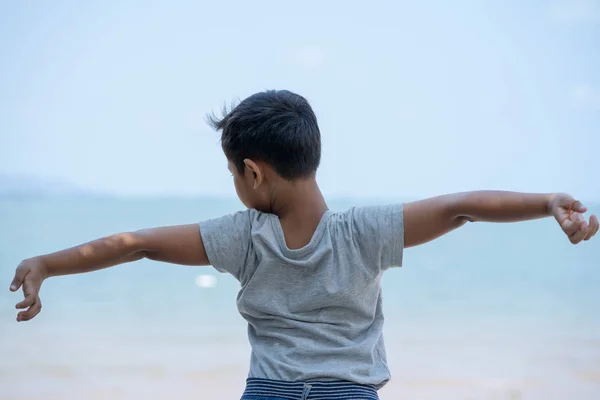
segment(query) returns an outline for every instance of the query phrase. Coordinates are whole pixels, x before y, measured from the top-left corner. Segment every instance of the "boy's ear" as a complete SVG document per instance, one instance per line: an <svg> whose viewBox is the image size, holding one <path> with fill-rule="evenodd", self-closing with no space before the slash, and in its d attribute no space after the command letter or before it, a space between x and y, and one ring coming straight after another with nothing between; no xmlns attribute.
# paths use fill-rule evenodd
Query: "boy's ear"
<svg viewBox="0 0 600 400"><path fill-rule="evenodd" d="M247 173L252 174L253 184L253 189L257 189L264 180L264 172L260 166L256 163L250 159L244 159L244 163L246 167L245 169Z"/></svg>

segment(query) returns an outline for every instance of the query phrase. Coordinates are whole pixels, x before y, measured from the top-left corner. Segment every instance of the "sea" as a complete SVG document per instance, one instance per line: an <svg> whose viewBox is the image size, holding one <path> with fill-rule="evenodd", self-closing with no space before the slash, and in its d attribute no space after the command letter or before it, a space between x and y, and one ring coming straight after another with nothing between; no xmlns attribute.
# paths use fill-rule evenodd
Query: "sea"
<svg viewBox="0 0 600 400"><path fill-rule="evenodd" d="M210 267L184 267L144 260L96 272L48 279L41 288L42 312L31 322L17 323L15 305L23 296L8 291L16 267L22 259L66 248L114 233L157 226L198 222L243 208L237 200L205 198L45 198L0 198L0 399L176 398L183 399L240 398L250 355L245 323L236 310L237 280ZM552 218L509 224L471 223L431 243L405 250L403 267L387 271L383 277L384 331L392 379L381 393L383 399L600 399L600 237L573 247ZM334 210L383 202L379 200L331 200L328 205ZM600 213L599 204L590 206L591 211Z"/></svg>

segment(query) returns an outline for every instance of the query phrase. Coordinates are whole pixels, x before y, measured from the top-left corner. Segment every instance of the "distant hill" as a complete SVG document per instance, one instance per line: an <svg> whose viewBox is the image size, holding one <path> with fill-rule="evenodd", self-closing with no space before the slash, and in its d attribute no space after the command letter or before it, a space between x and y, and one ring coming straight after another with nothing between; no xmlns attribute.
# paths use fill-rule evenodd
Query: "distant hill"
<svg viewBox="0 0 600 400"><path fill-rule="evenodd" d="M30 197L63 196L84 195L88 193L85 190L74 185L60 180L40 178L31 176L21 175L14 175L0 174L0 197Z"/></svg>

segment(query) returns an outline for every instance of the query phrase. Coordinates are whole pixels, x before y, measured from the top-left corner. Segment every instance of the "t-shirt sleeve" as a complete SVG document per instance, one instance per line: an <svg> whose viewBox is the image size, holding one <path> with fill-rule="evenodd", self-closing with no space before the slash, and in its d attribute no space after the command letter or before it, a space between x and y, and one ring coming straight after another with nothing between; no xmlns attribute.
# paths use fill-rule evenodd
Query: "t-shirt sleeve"
<svg viewBox="0 0 600 400"><path fill-rule="evenodd" d="M251 230L252 226L253 210L246 210L221 217L200 222L199 226L200 232L208 259L212 266L221 273L229 273L239 280L243 273L249 256L251 251Z"/></svg>
<svg viewBox="0 0 600 400"><path fill-rule="evenodd" d="M353 212L353 235L355 243L360 250L362 255L375 263L376 267L383 271L387 270L391 267L402 267L404 244L404 227L403 204L374 206L355 208Z"/></svg>

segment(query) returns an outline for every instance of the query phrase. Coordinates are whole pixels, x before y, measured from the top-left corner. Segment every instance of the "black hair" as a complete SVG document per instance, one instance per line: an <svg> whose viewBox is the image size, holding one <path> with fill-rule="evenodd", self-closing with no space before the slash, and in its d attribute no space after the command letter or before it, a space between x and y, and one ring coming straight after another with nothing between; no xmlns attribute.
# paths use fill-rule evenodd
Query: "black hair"
<svg viewBox="0 0 600 400"><path fill-rule="evenodd" d="M239 172L243 173L245 168L244 159L248 158L253 160L266 162L282 177L289 180L308 177L315 173L320 163L321 153L321 139L316 117L310 105L304 97L286 90L270 90L251 95L229 111L224 109L222 118L216 118L214 114L207 117L207 121L214 129L222 131L221 144L226 157L233 162Z"/></svg>

